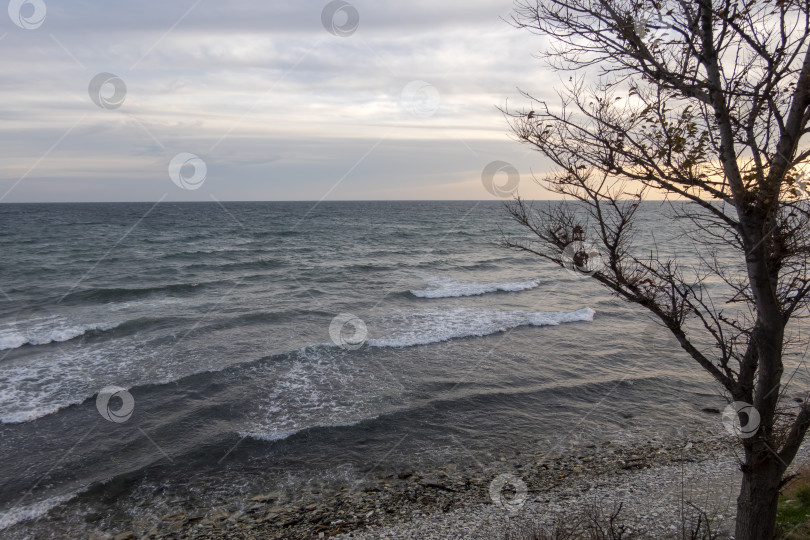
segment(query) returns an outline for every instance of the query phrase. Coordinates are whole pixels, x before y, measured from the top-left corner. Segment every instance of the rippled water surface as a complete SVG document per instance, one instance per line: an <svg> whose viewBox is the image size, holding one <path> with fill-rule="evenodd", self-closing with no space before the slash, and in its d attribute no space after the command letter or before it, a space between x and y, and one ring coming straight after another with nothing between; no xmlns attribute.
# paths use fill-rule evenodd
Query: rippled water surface
<svg viewBox="0 0 810 540"><path fill-rule="evenodd" d="M210 504L238 493L319 479L348 482L385 458L386 466L490 459L509 449L559 449L592 440L639 436L697 422L720 423L701 409L723 404L716 388L664 332L638 310L614 298L592 281L499 246L503 231L515 231L500 203L454 202L361 202L349 203L243 203L0 205L0 289L0 525L11 538L46 533L54 516L89 530L121 514L149 516L183 498ZM642 209L639 242L654 242L683 257L695 255L680 233L660 226L665 207L651 202ZM109 408L97 407L99 391L113 386L132 395L132 415L110 417L123 405L119 397L110 397ZM356 321L330 335L330 323L341 313Z"/></svg>

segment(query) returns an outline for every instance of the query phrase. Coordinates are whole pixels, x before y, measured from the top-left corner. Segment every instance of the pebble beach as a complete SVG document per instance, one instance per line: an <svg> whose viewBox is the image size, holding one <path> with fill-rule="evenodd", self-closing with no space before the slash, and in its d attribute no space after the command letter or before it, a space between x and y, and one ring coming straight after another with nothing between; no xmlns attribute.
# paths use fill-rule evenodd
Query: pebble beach
<svg viewBox="0 0 810 540"><path fill-rule="evenodd" d="M696 431L680 439L652 438L644 443L617 443L607 440L558 455L523 453L501 458L494 465L449 463L432 470L403 470L395 474L370 474L365 482L328 492L290 494L282 492L260 493L236 505L241 509L230 512L228 508L178 508L157 523L128 523L119 531L101 531L90 536L90 540L167 539L289 539L298 538L381 539L496 539L527 526L549 526L587 512L611 513L621 507L622 522L642 538L680 538L682 529L691 527L702 513L710 518L711 528L722 538L732 538L735 503L740 479L737 441L729 435ZM505 487L502 494L493 493L492 484L499 476L511 478L513 487ZM794 463L795 469L808 458L804 447Z"/></svg>

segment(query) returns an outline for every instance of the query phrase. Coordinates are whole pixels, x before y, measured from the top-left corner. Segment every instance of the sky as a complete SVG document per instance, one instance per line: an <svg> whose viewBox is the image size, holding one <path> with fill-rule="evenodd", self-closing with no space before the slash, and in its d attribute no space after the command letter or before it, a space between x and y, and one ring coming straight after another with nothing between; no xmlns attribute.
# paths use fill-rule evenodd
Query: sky
<svg viewBox="0 0 810 540"><path fill-rule="evenodd" d="M103 1L10 0L7 14L0 10L0 46L3 76L0 82L0 202L323 200L493 200L517 194L543 200L554 196L531 179L552 169L549 160L510 137L505 119L496 107L526 105L517 88L550 98L561 79L534 56L543 47L542 38L505 23L513 7L511 0L379 0L255 1L175 0Z"/></svg>

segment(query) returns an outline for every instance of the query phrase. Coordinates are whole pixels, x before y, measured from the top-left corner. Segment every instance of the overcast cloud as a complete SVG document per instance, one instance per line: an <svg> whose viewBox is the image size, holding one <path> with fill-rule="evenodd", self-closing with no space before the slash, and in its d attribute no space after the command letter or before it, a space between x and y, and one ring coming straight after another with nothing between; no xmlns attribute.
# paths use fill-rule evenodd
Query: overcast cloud
<svg viewBox="0 0 810 540"><path fill-rule="evenodd" d="M321 22L326 1L219 2L214 0L98 1L12 0L0 26L3 74L0 84L1 138L0 195L3 202L74 201L223 200L495 199L481 183L481 171L493 159L511 163L521 172L520 194L533 198L550 198L550 193L532 184L531 174L547 171L549 163L509 138L506 124L496 105L521 105L516 87L548 94L560 79L532 55L542 47L541 38L515 29L503 21L512 8L511 0L424 1L352 0L350 4L331 4L335 36ZM172 183L168 165L177 154L200 156L179 170L180 182ZM87 86L101 72L119 77L102 85L93 100Z"/></svg>

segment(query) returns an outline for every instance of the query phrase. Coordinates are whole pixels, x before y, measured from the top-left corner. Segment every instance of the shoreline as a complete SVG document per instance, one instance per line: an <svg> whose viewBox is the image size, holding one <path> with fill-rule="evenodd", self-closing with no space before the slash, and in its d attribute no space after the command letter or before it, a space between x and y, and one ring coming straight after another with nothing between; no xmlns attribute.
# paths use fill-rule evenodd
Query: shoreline
<svg viewBox="0 0 810 540"><path fill-rule="evenodd" d="M378 472L353 485L292 498L281 492L259 493L238 503L239 510L228 512L220 508L200 509L178 509L155 523L132 522L129 528L92 533L89 540L142 538L154 540L197 538L205 539L380 538L499 538L507 528L529 522L550 524L559 517L595 504L608 513L621 501L626 524L661 537L678 529L684 518L683 504L691 503L715 516L719 527L732 528L740 474L735 453L739 446L734 436L716 434L703 428L683 436L653 436L646 442L620 443L605 441L559 454L519 453L489 465L478 463L450 463L424 470L403 469L397 473ZM490 488L494 478L507 474L526 483L525 503L505 492L500 505L493 503ZM808 449L803 447L794 464L804 461Z"/></svg>

